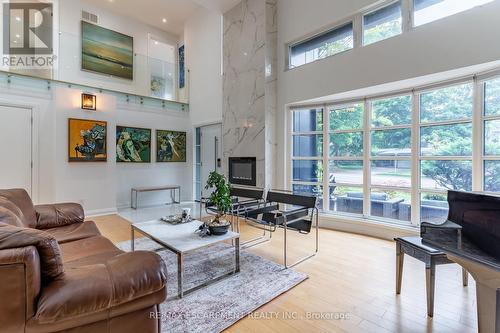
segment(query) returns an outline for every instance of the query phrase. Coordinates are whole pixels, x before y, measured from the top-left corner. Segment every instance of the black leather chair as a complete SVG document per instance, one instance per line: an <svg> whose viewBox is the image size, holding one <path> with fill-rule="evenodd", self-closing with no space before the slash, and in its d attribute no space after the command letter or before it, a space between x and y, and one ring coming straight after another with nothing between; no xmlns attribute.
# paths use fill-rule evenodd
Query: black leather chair
<svg viewBox="0 0 500 333"><path fill-rule="evenodd" d="M283 263L286 269L292 267L312 257L318 252L319 234L317 199L315 196L296 194L286 191L280 191L274 190L267 193L266 200L262 205L256 208L245 210L245 221L250 225L268 232L271 234L279 229L283 229L284 233L284 257ZM295 231L301 234L309 234L314 224L315 230L315 247L314 252L298 260L292 264L288 264L287 257L288 243L287 236L287 232Z"/></svg>

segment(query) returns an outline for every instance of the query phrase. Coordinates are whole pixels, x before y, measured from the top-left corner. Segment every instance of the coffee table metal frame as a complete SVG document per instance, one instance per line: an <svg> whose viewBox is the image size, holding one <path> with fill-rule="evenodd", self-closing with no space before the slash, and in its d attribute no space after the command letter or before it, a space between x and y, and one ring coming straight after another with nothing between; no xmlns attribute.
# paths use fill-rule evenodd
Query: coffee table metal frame
<svg viewBox="0 0 500 333"><path fill-rule="evenodd" d="M178 297L182 299L184 295L188 294L208 285L240 272L240 243L239 234L234 233L234 237L226 238L217 241L217 236L205 236L208 237L214 237L214 242L185 251L180 251L158 238L140 229L140 223L135 224L131 224L131 250L135 251L135 231L136 231L162 246L163 248L155 251L169 250L177 255L178 283ZM235 260L235 266L234 270L230 271L194 287L187 290L183 290L183 281L184 259L185 254L194 251L211 246L221 242L227 241L228 240L234 240ZM196 220L188 223L200 222Z"/></svg>

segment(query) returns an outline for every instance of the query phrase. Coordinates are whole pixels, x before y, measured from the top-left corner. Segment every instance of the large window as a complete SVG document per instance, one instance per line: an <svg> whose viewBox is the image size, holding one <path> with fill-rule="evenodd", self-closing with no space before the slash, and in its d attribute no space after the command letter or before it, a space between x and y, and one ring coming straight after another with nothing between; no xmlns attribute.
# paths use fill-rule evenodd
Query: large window
<svg viewBox="0 0 500 333"><path fill-rule="evenodd" d="M473 104L473 83L467 83L421 93L420 98L420 176L421 200L420 213L422 221L442 221L447 217L446 197L446 190L457 190L472 191L472 126ZM439 205L439 209L433 206Z"/></svg>
<svg viewBox="0 0 500 333"><path fill-rule="evenodd" d="M373 216L398 220L410 221L411 217L408 213L411 202L411 143L412 95L405 95L375 100L370 103L371 113L371 148L370 161L371 165L370 200L370 215Z"/></svg>
<svg viewBox="0 0 500 333"><path fill-rule="evenodd" d="M448 213L447 190L476 191L500 193L500 77L483 81L466 81L457 84L440 86L391 96L376 97L347 104L322 105L311 109L293 111L292 145L293 150L291 162L292 172L290 182L294 190L314 194L321 198L321 208L327 212L417 225L421 221L439 222L446 219Z"/></svg>
<svg viewBox="0 0 500 333"><path fill-rule="evenodd" d="M363 45L367 45L392 37L402 33L402 23L401 2L399 1L363 16Z"/></svg>
<svg viewBox="0 0 500 333"><path fill-rule="evenodd" d="M491 192L500 192L500 79L496 79L485 82L483 87L484 91L483 118L483 158L483 181L484 191Z"/></svg>
<svg viewBox="0 0 500 333"><path fill-rule="evenodd" d="M312 38L290 46L289 51L289 67L292 68L306 64L353 48L353 25L351 21L350 23L344 25L321 34Z"/></svg>
<svg viewBox="0 0 500 333"><path fill-rule="evenodd" d="M364 103L356 103L358 104L347 105L329 108L328 118L329 128L328 134L329 136L329 174L328 182L329 190L329 210L331 211L363 215L363 178L364 124Z"/></svg>
<svg viewBox="0 0 500 333"><path fill-rule="evenodd" d="M297 193L311 193L320 197L320 209L322 206L322 188L321 184L323 180L323 131L323 108L304 109L293 111L292 159L292 178L293 182L292 187L293 191Z"/></svg>
<svg viewBox="0 0 500 333"><path fill-rule="evenodd" d="M456 14L493 1L494 0L413 0L414 6L414 26L420 26L448 16Z"/></svg>

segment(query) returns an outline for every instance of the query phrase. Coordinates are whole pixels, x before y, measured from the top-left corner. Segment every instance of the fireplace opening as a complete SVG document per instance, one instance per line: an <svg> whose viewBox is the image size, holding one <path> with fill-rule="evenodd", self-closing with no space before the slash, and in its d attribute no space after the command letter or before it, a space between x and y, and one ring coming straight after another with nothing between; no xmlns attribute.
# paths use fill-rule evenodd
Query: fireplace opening
<svg viewBox="0 0 500 333"><path fill-rule="evenodd" d="M256 186L256 157L229 157L229 181L231 184L238 185Z"/></svg>

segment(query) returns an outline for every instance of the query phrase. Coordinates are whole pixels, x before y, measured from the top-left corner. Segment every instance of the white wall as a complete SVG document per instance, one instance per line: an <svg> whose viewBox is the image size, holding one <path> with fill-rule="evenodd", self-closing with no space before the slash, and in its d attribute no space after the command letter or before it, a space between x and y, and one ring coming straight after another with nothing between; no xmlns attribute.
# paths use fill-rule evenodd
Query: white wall
<svg viewBox="0 0 500 333"><path fill-rule="evenodd" d="M167 33L156 28L134 20L130 18L117 15L99 7L89 4L83 0L60 0L59 5L59 28L60 32L59 39L59 64L55 77L60 80L126 92L140 94L148 96L150 79L148 61L146 57L148 53L148 38L149 34L173 45L177 45L178 37ZM98 25L134 37L134 51L137 55L134 60L134 81L117 78L113 78L105 75L81 71L81 9L100 16Z"/></svg>
<svg viewBox="0 0 500 333"><path fill-rule="evenodd" d="M417 28L407 33L364 47L359 48L291 70L285 70L286 44L312 32L319 30L353 14L376 0L341 1L319 0L312 1L292 0L278 0L278 108L277 133L279 154L277 164L284 167L286 158L285 145L285 106L290 103L326 96L422 76L493 61L500 59L500 44L497 36L500 29L500 0ZM278 180L277 187L283 187L285 183L285 175Z"/></svg>
<svg viewBox="0 0 500 333"><path fill-rule="evenodd" d="M151 110L132 105L121 105L114 96L103 94L97 94L99 107L97 112L89 112L80 109L79 103L81 91L76 89L62 88L56 88L54 102L54 111L56 115L56 154L57 158L56 167L56 202L71 201L80 202L89 212L100 213L112 211L118 208L130 206L130 192L132 187L173 184L179 184L183 191L182 200L191 200L191 170L192 162L189 154L185 163L156 163L156 146L155 129L187 131L188 137L187 148L192 146L188 118L186 114L161 110ZM68 162L67 155L68 147L67 143L68 123L68 118L91 119L106 121L108 128L107 146L108 161L91 163ZM116 162L116 125L152 129L152 150L151 163L137 164ZM166 203L169 193L162 193L158 192L141 195L140 199L143 205Z"/></svg>
<svg viewBox="0 0 500 333"><path fill-rule="evenodd" d="M34 109L34 161L35 167L33 199L36 203L68 202L77 202L82 204L87 214L99 214L115 212L117 208L130 206L130 187L166 184L179 184L182 189L182 200L192 200L192 160L191 155L192 137L188 115L178 112L161 109L153 109L136 105L121 104L113 95L97 94L98 111L90 112L79 109L82 90L53 86L49 91L45 82L40 80L27 85L13 77L11 85L3 81L0 85L0 104L23 106ZM68 118L91 119L107 121L108 136L107 141L108 162L68 162ZM116 146L116 125L148 128L152 128L152 162L144 164L116 163L115 158ZM155 129L187 131L187 163L155 163L156 144L155 139ZM141 201L143 205L161 204L169 201L169 193L157 192L143 195ZM10 121L0 114L0 121Z"/></svg>
<svg viewBox="0 0 500 333"><path fill-rule="evenodd" d="M222 18L221 13L201 8L186 22L184 34L186 68L191 72L186 77L189 81L189 90L190 116L193 127L222 121L222 81L221 68L222 56L221 52L222 48Z"/></svg>

